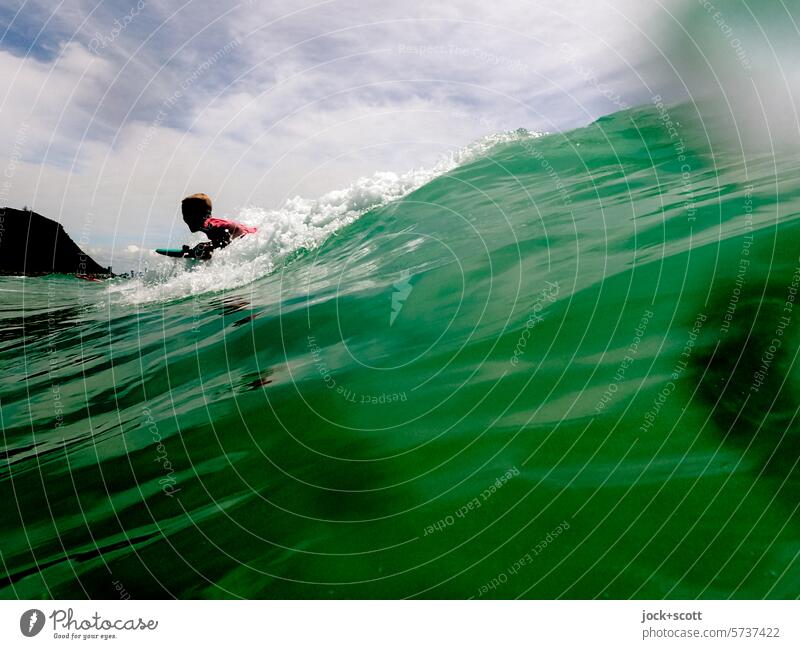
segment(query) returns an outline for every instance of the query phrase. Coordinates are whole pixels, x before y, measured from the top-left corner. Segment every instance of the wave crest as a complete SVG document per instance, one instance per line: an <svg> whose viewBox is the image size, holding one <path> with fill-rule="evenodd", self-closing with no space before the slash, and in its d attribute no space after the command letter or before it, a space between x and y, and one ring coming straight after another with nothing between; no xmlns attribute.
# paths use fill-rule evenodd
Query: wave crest
<svg viewBox="0 0 800 649"><path fill-rule="evenodd" d="M526 138L538 137L542 134L520 129L487 136L442 157L433 167L413 169L404 173L378 172L369 177L361 177L346 188L331 191L316 199L297 197L289 199L278 209L266 209L254 206L243 208L233 219L258 227L257 234L247 236L227 248L217 251L211 261L201 263L185 260L161 260L146 269L142 277L124 280L108 287L110 300L131 304L167 301L209 292L233 289L247 284L270 273L289 255L301 249L313 250L334 233L370 211L405 196L445 173L482 156L497 145Z"/></svg>

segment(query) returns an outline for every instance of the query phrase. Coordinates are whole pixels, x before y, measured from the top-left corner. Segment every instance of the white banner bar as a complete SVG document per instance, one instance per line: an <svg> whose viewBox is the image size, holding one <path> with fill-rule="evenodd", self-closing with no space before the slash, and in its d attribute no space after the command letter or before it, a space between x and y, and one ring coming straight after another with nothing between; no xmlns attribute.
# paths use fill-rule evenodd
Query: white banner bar
<svg viewBox="0 0 800 649"><path fill-rule="evenodd" d="M562 646L598 647L687 646L798 647L798 621L800 606L797 602L729 601L598 601L220 601L127 601L82 602L0 601L0 647L93 646L168 648L225 643L225 647L303 647L390 649L430 647L486 648Z"/></svg>

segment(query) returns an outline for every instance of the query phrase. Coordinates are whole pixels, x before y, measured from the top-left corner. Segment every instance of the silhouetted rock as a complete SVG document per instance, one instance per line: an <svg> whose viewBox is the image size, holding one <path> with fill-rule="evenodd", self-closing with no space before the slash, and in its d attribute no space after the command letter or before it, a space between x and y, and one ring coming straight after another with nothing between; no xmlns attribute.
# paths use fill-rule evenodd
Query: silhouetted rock
<svg viewBox="0 0 800 649"><path fill-rule="evenodd" d="M0 208L0 274L23 274L30 275L52 273L59 273L85 275L111 275L111 269L102 267L76 245L60 224L32 211L23 211L10 208Z"/></svg>

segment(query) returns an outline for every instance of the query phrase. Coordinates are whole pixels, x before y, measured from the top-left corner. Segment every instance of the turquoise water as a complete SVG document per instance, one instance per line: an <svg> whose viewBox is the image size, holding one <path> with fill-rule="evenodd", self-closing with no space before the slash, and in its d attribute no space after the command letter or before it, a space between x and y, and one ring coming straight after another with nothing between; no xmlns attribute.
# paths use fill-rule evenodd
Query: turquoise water
<svg viewBox="0 0 800 649"><path fill-rule="evenodd" d="M62 276L0 279L2 403L0 594L5 597L255 597L596 598L795 597L798 581L797 327L799 164L791 153L756 154L710 147L691 106L642 108L619 113L577 131L540 137L523 132L496 138L429 176L383 177L381 191L367 192L323 218L318 204L287 206L282 228L220 256L207 267L152 267L143 279L92 283Z"/></svg>

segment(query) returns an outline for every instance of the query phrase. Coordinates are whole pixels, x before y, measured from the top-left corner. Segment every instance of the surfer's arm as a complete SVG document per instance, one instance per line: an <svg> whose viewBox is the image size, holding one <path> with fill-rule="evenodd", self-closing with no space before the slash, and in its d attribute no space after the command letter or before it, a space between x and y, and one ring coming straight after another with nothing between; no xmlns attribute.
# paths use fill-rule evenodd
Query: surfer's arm
<svg viewBox="0 0 800 649"><path fill-rule="evenodd" d="M214 247L212 242L202 242L191 248L184 246L186 250L186 256L193 259L203 260L207 260L211 258Z"/></svg>
<svg viewBox="0 0 800 649"><path fill-rule="evenodd" d="M213 249L224 248L231 242L232 238L230 230L226 226L214 224L203 228L203 231L209 239L208 243Z"/></svg>
<svg viewBox="0 0 800 649"><path fill-rule="evenodd" d="M225 228L215 227L204 232L209 237L209 241L198 244L192 249L192 256L197 259L204 260L210 259L214 250L223 248L230 244L232 240L230 232Z"/></svg>

